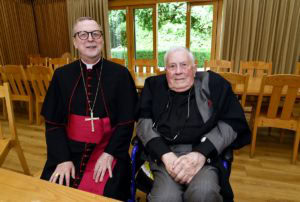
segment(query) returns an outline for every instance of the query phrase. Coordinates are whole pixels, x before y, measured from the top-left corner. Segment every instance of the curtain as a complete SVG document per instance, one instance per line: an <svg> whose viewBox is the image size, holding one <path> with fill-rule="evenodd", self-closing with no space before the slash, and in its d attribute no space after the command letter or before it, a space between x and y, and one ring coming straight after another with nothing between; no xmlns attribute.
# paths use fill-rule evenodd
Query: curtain
<svg viewBox="0 0 300 202"><path fill-rule="evenodd" d="M108 58L106 57L110 55L110 40L109 35L108 14L108 0L67 0L68 22L69 32L69 36L73 35L72 34L72 29L75 22L77 18L84 16L88 16L93 18L99 23L102 28L104 34L104 38L103 57ZM79 55L78 54L73 46L73 39L74 38L70 37L70 48L72 55L77 57Z"/></svg>
<svg viewBox="0 0 300 202"><path fill-rule="evenodd" d="M39 47L41 55L47 57L59 57L66 52L70 52L69 36L68 27L68 22L66 0L33 0L33 7L35 16L36 30L37 28Z"/></svg>
<svg viewBox="0 0 300 202"><path fill-rule="evenodd" d="M1 29L0 36L0 64L4 65L7 64L21 64L25 65L27 61L26 55L30 54L35 54L39 53L37 37L35 29L34 14L33 16L32 4L30 0L0 0L0 25Z"/></svg>
<svg viewBox="0 0 300 202"><path fill-rule="evenodd" d="M300 59L300 0L223 0L223 12L220 55L222 59L233 60L235 65L234 66L235 71L237 72L239 68L239 63L241 60L248 61L256 60L263 61L272 62L273 66L273 73L294 73L296 66L296 61Z"/></svg>

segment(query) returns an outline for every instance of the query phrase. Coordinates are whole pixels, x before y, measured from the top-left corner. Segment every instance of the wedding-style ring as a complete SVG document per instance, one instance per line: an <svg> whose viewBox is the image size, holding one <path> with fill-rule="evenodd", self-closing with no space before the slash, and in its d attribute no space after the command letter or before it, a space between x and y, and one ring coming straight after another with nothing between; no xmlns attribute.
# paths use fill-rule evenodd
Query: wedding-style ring
<svg viewBox="0 0 300 202"><path fill-rule="evenodd" d="M59 175L59 173L57 173L56 172L55 177L58 177Z"/></svg>

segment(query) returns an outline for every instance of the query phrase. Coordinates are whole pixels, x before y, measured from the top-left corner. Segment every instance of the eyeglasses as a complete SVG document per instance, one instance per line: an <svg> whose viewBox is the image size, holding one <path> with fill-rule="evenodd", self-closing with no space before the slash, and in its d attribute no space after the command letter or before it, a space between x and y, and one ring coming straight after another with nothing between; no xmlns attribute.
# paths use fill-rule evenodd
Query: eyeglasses
<svg viewBox="0 0 300 202"><path fill-rule="evenodd" d="M80 31L75 33L74 36L75 38L76 36L76 35L82 40L87 40L89 38L89 34L91 34L92 38L95 39L99 39L103 36L103 32L99 30L97 30L90 32L84 31Z"/></svg>

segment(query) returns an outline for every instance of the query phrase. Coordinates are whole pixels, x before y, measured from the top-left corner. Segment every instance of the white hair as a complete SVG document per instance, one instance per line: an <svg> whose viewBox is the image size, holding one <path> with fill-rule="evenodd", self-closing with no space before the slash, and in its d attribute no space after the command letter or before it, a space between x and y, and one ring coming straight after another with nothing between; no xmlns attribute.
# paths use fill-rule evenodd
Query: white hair
<svg viewBox="0 0 300 202"><path fill-rule="evenodd" d="M164 56L164 63L166 67L168 60L170 54L176 52L181 52L179 51L186 52L189 58L189 59L192 63L193 66L195 62L195 60L193 55L186 47L180 46L176 46L178 47L173 47L168 50Z"/></svg>

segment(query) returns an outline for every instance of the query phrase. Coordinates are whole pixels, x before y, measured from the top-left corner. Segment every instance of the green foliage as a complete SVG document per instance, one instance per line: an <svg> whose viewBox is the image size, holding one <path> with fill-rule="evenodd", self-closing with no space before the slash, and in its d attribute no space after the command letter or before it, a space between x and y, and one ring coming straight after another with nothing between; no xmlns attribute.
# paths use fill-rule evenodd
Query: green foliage
<svg viewBox="0 0 300 202"><path fill-rule="evenodd" d="M198 62L198 67L203 67L204 60L209 60L210 58L210 52L203 50L198 50L200 51L193 52L193 54L195 58L199 63ZM141 50L136 52L136 58L141 59L146 59L153 58L153 52L148 50ZM112 57L121 58L126 58L127 61L127 56L126 51L122 50L114 50L111 52L112 56ZM164 56L166 52L167 51L159 51L158 54L158 66L160 67L164 67Z"/></svg>
<svg viewBox="0 0 300 202"><path fill-rule="evenodd" d="M177 3L162 3L158 4L158 56L159 66L164 66L163 58L166 50L173 46L185 46L186 36L186 3L182 2ZM199 66L203 66L204 59L209 59L210 55L211 38L212 34L213 6L209 5L207 6L193 6L191 12L191 40L190 49L194 54L199 63ZM152 58L153 49L152 16L152 8L147 8L145 9L135 9L135 32L136 58ZM127 52L126 21L126 9L122 10L114 10L110 11L109 15L110 33L111 39L112 57L127 58L126 50Z"/></svg>

